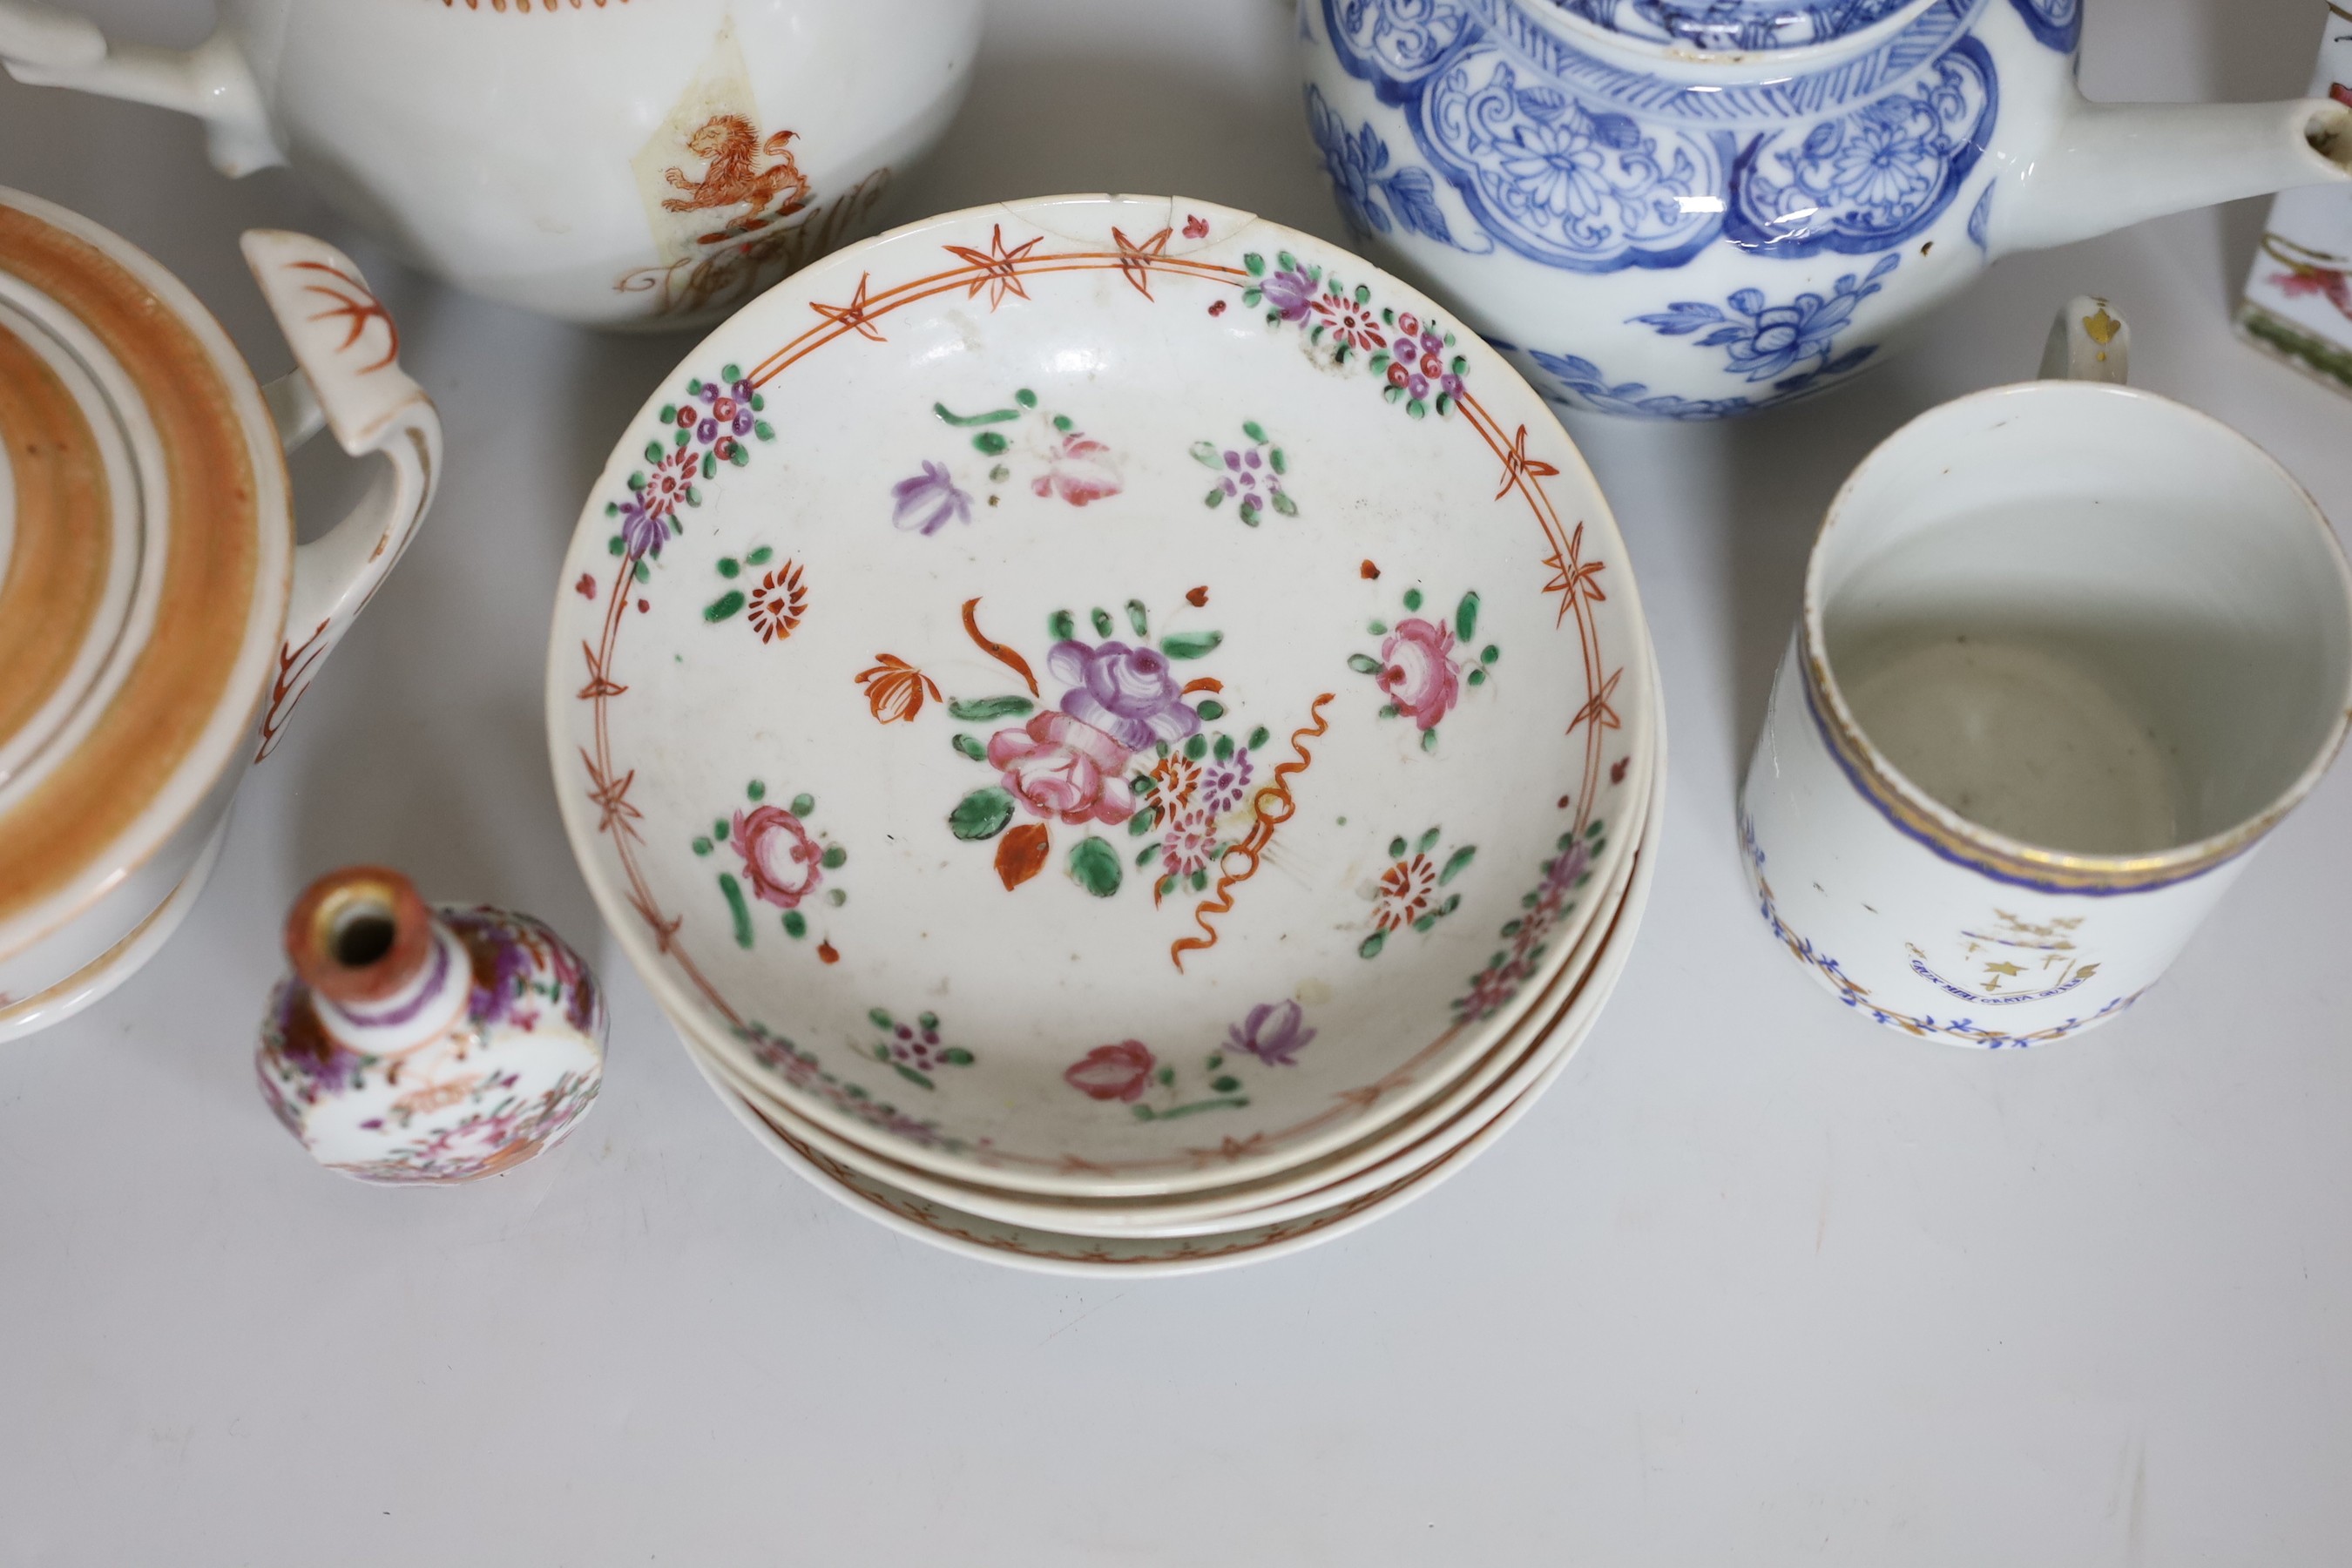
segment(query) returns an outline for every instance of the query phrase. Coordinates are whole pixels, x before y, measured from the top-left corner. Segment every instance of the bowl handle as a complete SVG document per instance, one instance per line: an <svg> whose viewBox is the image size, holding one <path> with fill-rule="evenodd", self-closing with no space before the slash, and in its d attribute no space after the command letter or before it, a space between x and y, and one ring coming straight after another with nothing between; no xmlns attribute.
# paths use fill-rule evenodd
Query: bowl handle
<svg viewBox="0 0 2352 1568"><path fill-rule="evenodd" d="M324 535L297 548L282 644L260 731L257 762L272 752L294 707L329 654L397 563L433 498L440 468L442 429L436 407L423 389L399 367L397 327L348 257L314 237L283 231L254 230L243 235L242 248L299 367L264 392L284 443L290 450L324 426L352 458L374 453L384 459L375 482L349 515Z"/></svg>

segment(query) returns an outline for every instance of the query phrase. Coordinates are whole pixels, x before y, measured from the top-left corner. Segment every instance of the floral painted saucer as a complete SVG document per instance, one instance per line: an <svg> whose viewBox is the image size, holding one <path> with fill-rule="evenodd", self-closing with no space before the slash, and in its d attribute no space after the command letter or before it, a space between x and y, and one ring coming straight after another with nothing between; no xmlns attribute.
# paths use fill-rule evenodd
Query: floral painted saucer
<svg viewBox="0 0 2352 1568"><path fill-rule="evenodd" d="M1228 1185L1353 1142L1439 1092L1486 1053L1568 955L1633 838L1615 826L1644 795L1654 728L1646 626L1608 507L1573 447L1517 374L1406 287L1308 237L1206 203L1080 196L979 210L899 229L800 272L720 328L645 410L598 482L568 556L551 647L548 722L566 826L592 888L638 968L694 1037L822 1128L924 1170L1017 1191L1118 1196Z"/></svg>
<svg viewBox="0 0 2352 1568"><path fill-rule="evenodd" d="M762 1084L707 1056L702 1067L803 1154L821 1156L906 1199L927 1201L944 1213L1032 1231L1095 1237L1177 1237L1213 1236L1318 1213L1435 1162L1477 1132L1581 1042L1608 1002L1634 945L1657 862L1664 774L1655 773L1635 852L1621 864L1620 880L1597 898L1600 913L1579 943L1577 952L1488 1058L1448 1090L1365 1142L1249 1184L1162 1198L1086 1199L999 1192L918 1172L832 1136L778 1103ZM845 1189L828 1175L817 1184L837 1196ZM801 1161L790 1161L806 1175L824 1176Z"/></svg>

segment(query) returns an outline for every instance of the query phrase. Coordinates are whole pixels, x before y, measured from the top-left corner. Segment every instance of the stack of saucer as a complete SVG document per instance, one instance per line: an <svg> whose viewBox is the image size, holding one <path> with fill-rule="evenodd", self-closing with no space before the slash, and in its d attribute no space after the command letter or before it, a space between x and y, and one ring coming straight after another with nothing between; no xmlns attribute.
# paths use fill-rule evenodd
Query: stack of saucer
<svg viewBox="0 0 2352 1568"><path fill-rule="evenodd" d="M713 1087L774 1152L848 1203L923 1239L1020 1266L1164 1272L1248 1262L1344 1233L1455 1172L1526 1110L1591 1026L1630 951L1653 867L1665 754L1649 637L1621 540L1589 471L1541 403L1497 356L1409 288L1311 238L1201 202L1090 197L982 209L899 229L797 274L712 335L648 405L603 477L568 558L551 655L550 724L568 832L602 907Z"/></svg>

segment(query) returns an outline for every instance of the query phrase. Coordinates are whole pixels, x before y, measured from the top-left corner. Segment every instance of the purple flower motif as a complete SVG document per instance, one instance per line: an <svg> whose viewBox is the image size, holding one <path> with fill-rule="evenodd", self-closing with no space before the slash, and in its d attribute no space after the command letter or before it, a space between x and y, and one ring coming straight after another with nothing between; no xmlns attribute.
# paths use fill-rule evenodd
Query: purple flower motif
<svg viewBox="0 0 2352 1568"><path fill-rule="evenodd" d="M658 555L668 532L666 521L650 511L640 497L634 495L621 506L622 533L625 548L640 555Z"/></svg>
<svg viewBox="0 0 2352 1568"><path fill-rule="evenodd" d="M1316 282L1297 269L1280 269L1271 274L1261 287L1265 300L1286 321L1296 322L1304 320L1309 312L1317 291Z"/></svg>
<svg viewBox="0 0 2352 1568"><path fill-rule="evenodd" d="M1237 750L1227 761L1209 763L1204 772L1201 800L1211 816L1220 816L1237 807L1254 773L1247 748Z"/></svg>
<svg viewBox="0 0 2352 1568"><path fill-rule="evenodd" d="M1200 731L1202 722L1196 710L1182 700L1182 690L1166 657L1150 647L1133 647L1114 639L1092 647L1075 640L1064 640L1048 651L1048 671L1070 688L1060 703L1063 712L1104 732L1129 752L1140 752L1159 742L1177 742Z"/></svg>
<svg viewBox="0 0 2352 1568"><path fill-rule="evenodd" d="M1226 1048L1252 1056L1269 1066L1284 1067L1296 1066L1296 1053L1316 1038L1318 1030L1303 1027L1303 1009L1294 999L1274 1004L1261 1004L1252 1008L1242 1024L1229 1026Z"/></svg>
<svg viewBox="0 0 2352 1568"><path fill-rule="evenodd" d="M467 952L471 968L470 1018L481 1027L510 1020L528 1029L536 1023L535 1009L526 1015L516 1007L539 967L530 948L499 920L471 913L452 913L443 917Z"/></svg>
<svg viewBox="0 0 2352 1568"><path fill-rule="evenodd" d="M1592 854L1589 840L1579 837L1565 849L1548 866L1545 890L1570 891L1590 868L1592 861Z"/></svg>
<svg viewBox="0 0 2352 1568"><path fill-rule="evenodd" d="M970 523L972 505L971 496L955 485L945 465L925 460L920 475L898 482L893 488L894 506L893 521L898 528L930 536L950 521Z"/></svg>

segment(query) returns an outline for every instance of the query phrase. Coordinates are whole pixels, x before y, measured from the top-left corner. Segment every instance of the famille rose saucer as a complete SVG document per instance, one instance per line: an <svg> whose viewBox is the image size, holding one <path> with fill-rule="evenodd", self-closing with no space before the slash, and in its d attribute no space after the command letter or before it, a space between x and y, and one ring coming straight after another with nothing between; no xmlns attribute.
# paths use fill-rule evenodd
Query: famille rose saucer
<svg viewBox="0 0 2352 1568"><path fill-rule="evenodd" d="M1424 1163L1465 1139L1523 1090L1557 1056L1572 1048L1606 1002L1631 949L1655 863L1664 782L1661 721L1661 756L1638 822L1626 822L1641 843L1609 887L1589 889L1596 912L1567 963L1535 997L1515 1028L1444 1092L1354 1145L1250 1182L1171 1196L1104 1199L1010 1193L923 1173L830 1134L797 1115L759 1082L714 1061L709 1065L777 1130L811 1151L917 1197L983 1219L1086 1236L1199 1236L1232 1229L1237 1223L1265 1223L1319 1210L1386 1181L1409 1165Z"/></svg>
<svg viewBox="0 0 2352 1568"><path fill-rule="evenodd" d="M1207 1272L1265 1261L1338 1238L1398 1209L1457 1173L1508 1131L1549 1089L1591 1029L1630 954L1655 873L1655 817L1633 858L1635 873L1609 921L1616 931L1580 985L1584 994L1555 1015L1518 1068L1471 1109L1402 1153L1313 1193L1239 1214L1223 1222L1137 1233L1078 1232L986 1216L908 1190L816 1148L761 1101L742 1092L721 1064L685 1036L689 1057L730 1111L774 1154L838 1202L924 1244L981 1260L1047 1274L1159 1276Z"/></svg>
<svg viewBox="0 0 2352 1568"><path fill-rule="evenodd" d="M1562 974L1513 1036L1500 1061L1474 1091L1433 1103L1369 1150L1326 1170L1320 1161L1273 1181L1167 1205L1007 1198L878 1164L869 1154L819 1132L706 1055L701 1058L706 1075L766 1123L765 1142L787 1141L798 1157L790 1161L807 1176L829 1177L824 1163L857 1173L900 1201L929 1204L932 1213L1059 1237L1161 1240L1215 1237L1326 1213L1444 1159L1548 1076L1558 1061L1580 1047L1612 993L1632 950L1656 862L1654 829L1629 861L1630 881L1613 891L1590 939L1593 950L1573 975ZM818 1183L839 1197L845 1191L836 1179Z"/></svg>
<svg viewBox="0 0 2352 1568"><path fill-rule="evenodd" d="M799 272L719 328L646 407L597 484L568 555L551 646L548 721L566 829L604 913L666 1007L701 1047L819 1129L919 1170L1012 1191L1104 1197L1179 1193L1247 1181L1351 1144L1445 1089L1504 1037L1563 964L1633 844L1655 739L1648 637L1622 541L1590 471L1540 401L1495 353L1406 287L1309 237L1198 201L1074 196L977 210L898 229Z"/></svg>

